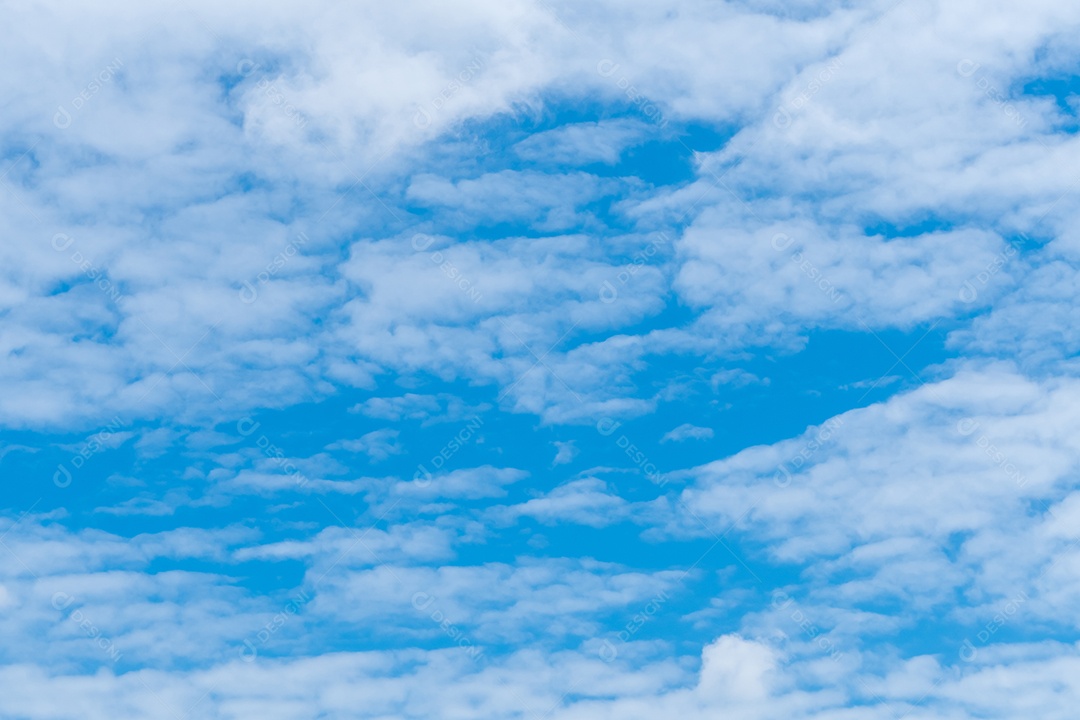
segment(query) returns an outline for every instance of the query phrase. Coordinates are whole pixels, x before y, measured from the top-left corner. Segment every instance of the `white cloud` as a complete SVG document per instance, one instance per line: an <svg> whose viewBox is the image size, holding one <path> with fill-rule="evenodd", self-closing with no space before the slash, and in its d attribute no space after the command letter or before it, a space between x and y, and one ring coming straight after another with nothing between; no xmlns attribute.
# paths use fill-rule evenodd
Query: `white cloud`
<svg viewBox="0 0 1080 720"><path fill-rule="evenodd" d="M377 462L388 458L393 455L399 455L404 452L404 448L398 441L399 431L391 428L386 428L367 433L355 440L344 440L339 443L340 447L348 451L363 453L369 456L372 460Z"/></svg>
<svg viewBox="0 0 1080 720"><path fill-rule="evenodd" d="M421 420L422 427L430 424L460 421L468 415L474 415L490 410L490 405L469 406L462 398L446 393L427 395L407 393L398 397L385 397L371 398L351 408L349 412L356 412L369 417L397 422L403 419Z"/></svg>
<svg viewBox="0 0 1080 720"><path fill-rule="evenodd" d="M990 10L975 2L835 3L457 2L258 4L196 1L175 7L59 2L16 9L0 38L18 72L0 74L5 145L0 192L0 242L0 425L9 430L59 429L90 438L118 416L124 428L97 442L114 450L133 439L139 463L177 453L185 464L164 494L141 466L107 473L109 488L138 492L88 514L101 523L170 523L168 531L133 535L66 529L63 513L4 522L0 559L5 710L20 717L170 717L197 707L216 717L502 717L550 711L553 718L714 717L718 705L741 717L1071 717L1077 704L1077 647L1050 639L1075 633L1078 433L1076 305L1076 121L1031 82L1075 76L1080 8L1046 0ZM337 459L342 448L388 464L407 452L399 427L380 428L318 452L264 448L213 428L254 413L361 390L356 413L390 423L455 423L491 410L535 415L546 426L649 413L671 398L669 377L686 358L714 388L767 382L730 364L799 348L813 331L912 331L940 322L958 359L921 372L931 382L882 403L842 413L803 434L678 473L680 496L638 503L593 476L527 489L528 470L486 466L416 477L360 477ZM659 545L728 537L747 568L782 566L784 589L822 633L813 636L728 575L716 598L684 598L648 639L625 641L607 664L600 644L680 575L577 558L527 557L498 543L539 523L550 540L530 549L554 554L567 531L633 529ZM274 518L271 540L243 527L195 528L244 495L296 492L352 502L371 530ZM254 589L247 563L299 565L314 599L250 665L237 657L237 643L276 617L284 591ZM694 142L692 127L717 135L691 154L692 181L658 189L634 178L607 177L628 149L650 140ZM492 652L485 667L469 663L451 636L410 604L419 586L478 641L533 643ZM87 633L50 602L57 591L79 598L79 610L122 649L128 665L109 666ZM1019 596L1026 640L978 637ZM359 653L372 629L407 643ZM663 438L711 438L711 430L685 424ZM439 384L469 386L488 401L466 401ZM819 638L846 643L842 660L823 655ZM957 644L941 637L939 622L956 624ZM578 447L560 440L556 465ZM570 107L573 123L548 122Z"/></svg>
<svg viewBox="0 0 1080 720"><path fill-rule="evenodd" d="M567 442L555 441L554 444L557 450L556 456L553 461L553 465L558 465L570 463L577 455L579 451L572 441Z"/></svg>
<svg viewBox="0 0 1080 720"><path fill-rule="evenodd" d="M623 119L597 122L575 123L532 135L515 145L514 150L521 158L540 163L567 166L583 165L595 162L611 164L617 163L625 150L653 134L654 130L642 120Z"/></svg>
<svg viewBox="0 0 1080 720"><path fill-rule="evenodd" d="M714 435L714 431L710 428L695 426L689 423L685 423L668 432L661 438L661 442L681 442L689 439L702 440L711 439Z"/></svg>
<svg viewBox="0 0 1080 720"><path fill-rule="evenodd" d="M564 484L544 495L513 506L492 509L489 514L503 522L512 522L518 518L529 517L550 525L569 522L596 527L605 527L629 518L629 504L623 499L610 491L606 482L595 478L585 478Z"/></svg>

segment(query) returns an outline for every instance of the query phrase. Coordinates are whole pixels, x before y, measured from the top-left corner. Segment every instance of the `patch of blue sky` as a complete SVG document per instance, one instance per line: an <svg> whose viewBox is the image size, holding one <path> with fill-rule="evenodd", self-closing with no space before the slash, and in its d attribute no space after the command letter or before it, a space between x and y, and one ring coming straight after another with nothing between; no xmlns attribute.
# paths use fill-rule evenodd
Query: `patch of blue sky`
<svg viewBox="0 0 1080 720"><path fill-rule="evenodd" d="M967 543L1018 542L995 525L1015 509L1018 521L1050 522L1043 499L1068 497L1060 476L1038 498L981 496L966 509L919 504L925 497L905 498L893 517L873 501L865 516L848 517L824 500L849 489L798 470L840 458L862 469L906 447L921 481L965 482L976 470L953 470L957 458L975 450L946 437L924 457L910 446L907 422L937 423L936 410L903 405L925 383L947 383L984 360L956 339L975 317L998 309L987 302L1012 292L1029 268L1029 258L1014 260L969 308L951 299L908 316L902 313L911 276L930 279L919 288L954 282L950 270L972 256L893 244L864 263L850 252L828 265L849 287L885 274L897 279L890 302L869 310L873 332L859 322L860 310L816 313L780 282L788 267L713 251L709 225L702 221L681 246L676 242L648 256L648 275L619 287L618 306L573 329L533 368L529 349L487 331L500 316L541 325L523 332L540 354L571 325L570 312L593 313L605 289L554 288L552 308L515 293L508 303L426 318L431 305L398 303L397 288L349 287L340 268L354 247L397 281L397 249L368 245L392 237L406 245L414 232L448 236L450 254L456 245L480 241L478 282L499 241L581 234L590 240L559 256L557 271L608 264L613 274L639 256L658 230L677 238L702 217L689 213L668 225L631 211L643 201L662 202L699 179L697 153L721 153L740 128L729 117L746 117L746 109L713 106L701 88L747 106L772 103L770 95L725 97L731 78L685 83L694 93L679 91L675 67L641 81L665 96L642 104L607 88L529 89L497 96L392 168L377 168L367 190L349 174L303 180L304 169L253 165L203 171L190 198L163 192L100 212L124 232L122 221L138 216L135 225L151 245L183 241L192 253L218 251L222 242L195 248L207 227L244 253L260 252L258 240L270 231L313 238L303 252L319 255L303 268L289 266L290 284L260 286L261 298L297 304L297 317L235 305L241 337L261 346L260 361L230 366L239 376L270 368L274 350L291 340L329 340L319 351L338 366L352 362L341 295L372 315L359 332L408 335L381 349L373 387L349 387L320 375L322 365L299 373L288 404L271 393L237 410L218 405L195 413L204 423L180 423L174 407L58 424L68 429L21 430L17 421L0 431L9 516L33 507L27 523L49 530L138 536L206 528L216 534L180 551L106 561L102 572L129 572L151 582L200 579L177 592L180 604L217 603L212 613L232 626L199 652L132 646L116 669L194 669L234 661L245 633L250 636L300 590L317 598L258 648L260 656L284 663L340 651L441 649L455 646L382 570L418 574L405 579L404 589L424 572L500 567L524 575L543 567L561 593L575 595L581 588L561 575L598 561L589 571L601 579L635 572L635 581L613 581L622 594L608 589L554 621L542 612L507 618L552 589L494 579L498 572L457 586L420 585L443 596L448 619L483 646L489 659L538 648L545 664L559 651L613 642L662 586L663 599L632 640L662 641L656 657L675 655L682 667L700 667L696 658L711 640L740 633L760 648L813 642L793 613L831 632L836 651L868 661L852 680L888 673L895 659L931 655L964 669L961 651L993 617L997 588L1029 589L979 575L996 570L978 562ZM731 176L732 191L770 222L748 211L742 219L750 231L770 222L776 204L792 210L792 222L819 223L824 236L861 227L861 239L875 253L891 241L970 229L1001 230L975 204L963 211L965 184L983 181L964 177L946 208L930 200L895 203L898 210L848 210L847 193L867 176L880 179L882 194L903 197L905 188L874 170L888 163L874 154L874 123L832 96L862 68L848 62L814 97L784 135L807 177L820 178L793 193L780 175ZM775 304L729 327L703 319L710 287L699 290L693 307L678 300L693 275L731 279L747 269L778 277L760 302ZM245 94L263 79L299 74L302 56L241 56L199 81L220 91L221 116L240 125L246 120ZM130 270L150 256L125 257L119 240L111 249L129 278L125 303L67 323L64 331L76 347L90 339L126 349L138 294L153 278ZM704 477L700 467L747 452L766 451L857 408L895 401L858 415L866 427L838 426L835 439L797 465L789 459L798 439L747 475ZM1031 603L993 635L994 644L1079 639L1067 620ZM1014 395L1034 405L1058 389L1023 387L998 395L980 379L947 391L960 411L1023 423L998 405ZM1069 74L1014 84L1012 99L1051 98L1065 125L1055 130L1073 133L1079 80ZM775 86L766 69L778 62L798 71L816 55L844 54L815 29L814 53L791 41L792 55L759 64L763 75L747 85ZM56 647L49 669L90 675L101 666L88 648ZM178 406L211 401L181 368L167 385ZM805 5L754 4L768 18L819 18L823 25L832 13ZM701 208L725 217L717 235L742 211L726 188L704 197ZM16 164L7 179L35 191L40 181L36 155L6 157ZM681 342L620 353L615 335L638 339L678 329ZM301 557L252 556L255 546L287 541L311 544ZM389 538L378 556L358 548L325 574L343 549L368 530L369 537ZM49 282L45 297L74 299L91 281L81 278ZM942 538L916 536L926 514L965 529ZM108 166L109 154L80 150L63 156L72 168ZM171 147L176 169L206 150L206 143L179 140ZM304 77L305 113L319 109L319 74ZM82 239L96 218L84 208L66 208ZM419 357L448 336L439 322L453 323L453 344L477 343ZM299 371L309 348L282 356L281 373ZM123 368L121 383L153 369L152 357ZM904 495L903 461L881 490ZM1024 254L1060 240L1042 228ZM916 539L931 547L910 552L880 545ZM783 169L783 154L761 157L748 165ZM393 533L431 532L425 542L407 543ZM440 488L454 474L476 474L458 488ZM216 364L246 354L224 343ZM825 146L840 159L835 167L813 154ZM1068 455L1061 437L1046 440L1048 451ZM216 203L243 205L242 212L216 214ZM1000 436L1020 441L1037 434L1023 428ZM217 388L212 360L196 365ZM789 672L787 649L774 656L780 672ZM986 97L979 95L971 113L985 119ZM756 492L769 495L770 510L751 504ZM382 297L387 315L359 301ZM313 300L321 282L338 295ZM605 410L601 400L641 401ZM718 305L754 295L715 295ZM679 120L674 109L715 122ZM774 33L790 32L788 25L764 23ZM945 182L951 167L924 179ZM778 607L776 589L795 603ZM860 137L856 148L844 144L849 132ZM655 105L664 123L641 110Z"/></svg>
<svg viewBox="0 0 1080 720"><path fill-rule="evenodd" d="M881 237L887 240L898 238L908 238L937 233L945 233L953 231L963 226L962 220L954 216L946 217L934 217L928 216L920 218L910 218L901 223L879 220L864 227L863 232L868 237Z"/></svg>
<svg viewBox="0 0 1080 720"><path fill-rule="evenodd" d="M1060 126L1056 130L1064 132L1075 133L1080 129L1077 119L1080 114L1080 75L1074 74L1065 74L1056 76L1039 77L1025 82L1019 88L1019 97L1052 98L1056 105L1058 111L1064 118Z"/></svg>
<svg viewBox="0 0 1080 720"><path fill-rule="evenodd" d="M473 176L483 173L534 168L556 173L574 169L609 178L636 178L654 187L689 183L697 177L693 153L717 151L733 136L737 127L720 128L697 123L674 124L661 128L639 114L618 106L549 99L536 115L499 115L490 120L468 122L456 133L457 143L472 150L460 159L453 155L443 157L452 171L459 160L464 171ZM434 168L441 165L436 155Z"/></svg>
<svg viewBox="0 0 1080 720"><path fill-rule="evenodd" d="M661 476L732 454L743 448L793 437L843 411L879 400L918 383L911 375L945 359L940 333L919 328L914 332L886 331L880 337L835 331L812 334L801 352L750 357L737 362L679 357L660 358L635 381L648 392L691 376L689 395L658 403L655 414L622 420L617 432L602 436L594 423L576 426L547 426L530 414L496 411L497 390L460 383L412 382L406 388L385 380L375 392L344 392L316 403L260 412L218 425L222 444L195 452L180 445L154 458L138 458L131 438L115 449L101 448L72 463L103 429L52 437L51 446L34 452L11 450L2 461L8 473L33 480L12 489L10 500L26 508L38 500L37 513L69 507L71 527L93 527L127 537L193 523L211 527L236 524L256 528L265 542L304 538L310 527L367 527L377 520L365 499L367 494L318 493L284 483L281 490L231 493L209 506L178 506L166 516L95 512L136 495L151 501L175 503L177 491L195 501L214 490L215 481L202 478L216 468L215 454L245 452L252 456L227 473L251 471L272 445L297 463L325 451L326 446L392 428L399 451L379 459L339 450L330 453L342 468L319 476L308 470L309 479L348 481L364 476L413 480L421 464L443 473L483 466L523 468L528 479L505 486L505 496L472 501L451 498L453 513L466 517L492 504L515 505L543 495L576 478L593 475L607 482L612 494L640 503L681 490L679 480L660 487L629 451L632 444ZM711 544L711 538L662 542L641 540L642 526L622 521L601 529L564 521L551 525L519 517L483 543L456 546L455 563L509 562L522 553L553 557L589 557L636 567L675 567ZM397 397L405 393L452 393L468 405L490 407L425 427L421 418L391 420L367 417L348 410L367 397ZM249 562L223 568L253 591L288 588L300 579L300 563L289 560ZM664 443L665 433L686 422L713 430L713 437ZM442 449L475 416L483 423L436 469ZM552 467L556 441L574 442L581 452L571 463ZM40 434L8 431L3 439L7 445L41 446ZM203 562L156 560L154 568L195 569ZM153 426L112 422L106 432L144 431ZM73 474L62 489L54 484L56 469L63 463ZM270 465L261 471L288 479L283 469ZM190 428L177 428L181 445ZM904 356L907 368L896 366L896 355ZM714 375L726 373L724 382L710 383ZM544 547L528 541L543 535ZM757 564L755 572L768 573L770 568Z"/></svg>
<svg viewBox="0 0 1080 720"><path fill-rule="evenodd" d="M880 402L897 393L912 389L935 377L925 371L957 354L945 349L945 334L939 327L921 326L907 330L883 330L875 333L837 330L808 331L803 348L755 348L739 352L730 358L664 357L655 360L665 368L664 381L683 380L689 385L687 395L657 404L656 413L624 422L638 437L660 439L666 431L686 422L714 429L714 437L703 442L690 440L680 443L657 443L654 452L669 467L689 466L734 453L745 447L772 443L795 436L848 410ZM656 370L643 372L638 385L644 385Z"/></svg>

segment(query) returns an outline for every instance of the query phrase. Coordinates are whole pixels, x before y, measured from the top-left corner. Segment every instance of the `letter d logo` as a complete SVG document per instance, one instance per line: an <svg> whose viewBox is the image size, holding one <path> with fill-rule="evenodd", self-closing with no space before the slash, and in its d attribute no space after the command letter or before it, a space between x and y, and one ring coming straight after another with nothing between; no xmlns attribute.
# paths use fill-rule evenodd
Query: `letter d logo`
<svg viewBox="0 0 1080 720"><path fill-rule="evenodd" d="M245 662L251 663L257 658L257 650L249 640L244 640L244 647L239 648L239 657Z"/></svg>
<svg viewBox="0 0 1080 720"><path fill-rule="evenodd" d="M616 648L609 640L605 639L598 651L599 657L605 662L609 663L615 660L618 656L618 652Z"/></svg>
<svg viewBox="0 0 1080 720"><path fill-rule="evenodd" d="M239 290L239 296L242 302L246 304L253 304L257 299L258 293L254 286L248 281L243 282L244 287Z"/></svg>
<svg viewBox="0 0 1080 720"><path fill-rule="evenodd" d="M420 611L424 611L431 606L435 599L434 597L427 593L421 591L415 593L412 598L412 604L414 608Z"/></svg>
<svg viewBox="0 0 1080 720"><path fill-rule="evenodd" d="M779 609L782 609L790 605L793 601L788 594L780 590L773 591L772 607Z"/></svg>
<svg viewBox="0 0 1080 720"><path fill-rule="evenodd" d="M58 106L57 113L54 114L53 123L58 129L66 129L71 125L72 119L70 115L63 106Z"/></svg>
<svg viewBox="0 0 1080 720"><path fill-rule="evenodd" d="M606 304L610 304L616 301L618 294L617 290L610 281L604 281L598 293L600 301Z"/></svg>
<svg viewBox="0 0 1080 720"><path fill-rule="evenodd" d="M422 130L428 128L432 122L432 118L422 107L418 107L417 111L414 116L413 121L414 124L417 128Z"/></svg>
<svg viewBox="0 0 1080 720"><path fill-rule="evenodd" d="M960 434L967 437L977 430L980 424L972 418L964 418L957 422L957 429Z"/></svg>
<svg viewBox="0 0 1080 720"><path fill-rule="evenodd" d="M790 114L782 107L776 111L773 117L773 123L778 129L785 130L792 124L792 119Z"/></svg>
<svg viewBox="0 0 1080 720"><path fill-rule="evenodd" d="M781 465L774 476L774 483L779 487L783 488L789 486L792 480L792 476L785 466L786 465Z"/></svg>
<svg viewBox="0 0 1080 720"><path fill-rule="evenodd" d="M75 241L72 237L64 233L58 233L53 236L51 243L56 251L61 252L67 249Z"/></svg>
<svg viewBox="0 0 1080 720"><path fill-rule="evenodd" d="M600 76L606 78L612 76L617 71L620 66L609 59L602 59L597 65L597 71Z"/></svg>
<svg viewBox="0 0 1080 720"><path fill-rule="evenodd" d="M59 464L58 470L54 473L53 482L59 488L65 488L71 485L72 481L72 475L63 464Z"/></svg>
<svg viewBox="0 0 1080 720"><path fill-rule="evenodd" d="M597 424L597 431L603 436L611 436L622 424L610 418L602 418Z"/></svg>
<svg viewBox="0 0 1080 720"><path fill-rule="evenodd" d="M777 251L783 251L792 245L794 241L792 237L784 233L778 233L773 236L771 243L772 247Z"/></svg>
<svg viewBox="0 0 1080 720"><path fill-rule="evenodd" d="M969 77L975 73L981 65L969 59L964 59L957 64L956 69L959 75L966 78Z"/></svg>
<svg viewBox="0 0 1080 720"><path fill-rule="evenodd" d="M432 475L423 464L419 465L417 470L413 477L413 480L416 486L420 488L428 488L432 483Z"/></svg>

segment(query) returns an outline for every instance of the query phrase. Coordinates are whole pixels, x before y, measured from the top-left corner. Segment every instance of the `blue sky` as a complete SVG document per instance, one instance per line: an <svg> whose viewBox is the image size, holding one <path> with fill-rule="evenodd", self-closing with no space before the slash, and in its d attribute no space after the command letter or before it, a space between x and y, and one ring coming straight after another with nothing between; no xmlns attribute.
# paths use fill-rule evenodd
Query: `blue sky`
<svg viewBox="0 0 1080 720"><path fill-rule="evenodd" d="M990 8L972 1L553 3L535 1L271 4L194 2L174 4L42 2L5 9L0 146L0 348L0 632L0 718L776 718L1071 718L1080 700L1078 478L1080 467L1080 337L1073 321L1078 283L1080 10L1045 1Z"/></svg>

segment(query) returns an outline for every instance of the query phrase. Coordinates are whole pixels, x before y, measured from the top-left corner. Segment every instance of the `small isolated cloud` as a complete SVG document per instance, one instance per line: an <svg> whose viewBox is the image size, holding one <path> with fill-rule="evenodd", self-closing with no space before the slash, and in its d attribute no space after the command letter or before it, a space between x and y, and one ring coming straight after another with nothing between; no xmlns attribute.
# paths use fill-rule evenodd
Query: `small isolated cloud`
<svg viewBox="0 0 1080 720"><path fill-rule="evenodd" d="M130 499L113 506L104 506L95 508L93 512L119 516L134 516L138 515L153 516L166 516L175 514L176 507L171 503L150 498L139 497Z"/></svg>
<svg viewBox="0 0 1080 720"><path fill-rule="evenodd" d="M642 141L649 131L648 125L644 122L626 119L608 121L576 123L533 135L515 146L514 150L523 159L541 163L581 165L597 162L616 164L626 149Z"/></svg>
<svg viewBox="0 0 1080 720"><path fill-rule="evenodd" d="M755 384L769 385L771 381L767 378L761 378L753 374L741 369L732 369L716 372L710 379L710 384L714 392L722 385L729 385L737 388Z"/></svg>
<svg viewBox="0 0 1080 720"><path fill-rule="evenodd" d="M563 523L574 523L597 528L606 527L624 520L632 508L630 503L613 492L608 484L598 478L583 478L563 485L542 496L511 506L497 507L490 510L490 517L504 523L511 523L522 517L531 518L545 525L553 526Z"/></svg>
<svg viewBox="0 0 1080 720"><path fill-rule="evenodd" d="M468 415L482 413L491 408L487 403L481 403L475 406L469 405L461 398L453 394L443 393L428 395L408 393L398 397L383 397L371 398L350 408L350 412L358 413L368 417L397 422L405 419L421 421L423 426L447 422L455 422Z"/></svg>
<svg viewBox="0 0 1080 720"><path fill-rule="evenodd" d="M554 444L557 449L557 453L552 465L558 465L570 463L576 457L579 452L573 441L565 442L555 441Z"/></svg>
<svg viewBox="0 0 1080 720"><path fill-rule="evenodd" d="M709 428L695 426L689 423L685 423L666 433L662 438L660 442L667 442L671 441L680 442L690 439L702 440L711 439L714 435L714 431Z"/></svg>
<svg viewBox="0 0 1080 720"><path fill-rule="evenodd" d="M334 448L339 447L352 452L364 453L376 462L384 460L393 455L399 455L404 452L404 448L397 440L399 431L391 429L382 429L365 434L357 440L343 441L329 447Z"/></svg>
<svg viewBox="0 0 1080 720"><path fill-rule="evenodd" d="M396 483L393 489L393 493L400 496L426 499L441 498L476 499L506 496L507 492L506 487L528 477L528 472L514 468L498 468L488 465L480 467L456 470L448 473L420 478L414 481Z"/></svg>
<svg viewBox="0 0 1080 720"><path fill-rule="evenodd" d="M898 375L888 375L875 380L871 379L863 380L840 386L840 390L853 390L864 389L883 388L901 381L903 378Z"/></svg>
<svg viewBox="0 0 1080 720"><path fill-rule="evenodd" d="M40 449L24 445L14 444L10 444L0 448L0 461L9 453L15 451L20 451L32 453L37 453Z"/></svg>

